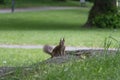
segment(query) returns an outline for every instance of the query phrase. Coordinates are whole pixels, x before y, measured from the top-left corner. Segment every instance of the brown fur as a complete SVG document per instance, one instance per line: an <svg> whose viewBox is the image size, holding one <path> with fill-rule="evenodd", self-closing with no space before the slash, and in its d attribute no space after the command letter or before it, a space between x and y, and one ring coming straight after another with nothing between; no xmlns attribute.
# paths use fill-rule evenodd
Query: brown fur
<svg viewBox="0 0 120 80"><path fill-rule="evenodd" d="M46 45L45 45L43 49L44 51L45 52L51 55L52 59L54 57L61 56L65 55L65 45L64 44L65 42L64 37L61 41L60 39L59 45L58 45L54 48L50 47L52 46Z"/></svg>

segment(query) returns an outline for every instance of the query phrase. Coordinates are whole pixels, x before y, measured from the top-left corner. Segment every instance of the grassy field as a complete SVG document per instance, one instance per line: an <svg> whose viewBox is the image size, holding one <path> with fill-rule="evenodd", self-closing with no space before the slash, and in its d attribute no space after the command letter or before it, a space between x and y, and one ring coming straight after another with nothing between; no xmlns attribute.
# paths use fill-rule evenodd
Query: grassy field
<svg viewBox="0 0 120 80"><path fill-rule="evenodd" d="M38 45L42 44L42 45L46 44L57 45L59 41L60 38L65 37L67 46L96 47L103 47L105 37L111 36L117 39L118 40L120 40L120 29L115 29L117 30L111 29L94 29L96 28L90 29L85 29L81 27L85 22L86 22L89 9L87 8L79 8L81 9L61 10L44 11L28 12L23 12L15 13L11 14L11 13L0 14L0 44L10 44L31 45ZM98 57L90 58L83 60L75 61L59 65L48 65L44 64L33 67L33 69L29 71L24 71L23 69L19 69L13 74L6 77L4 77L0 78L2 80L54 80L52 79L59 80L108 80L110 79L115 80L119 80L120 78L119 76L120 72L119 73L120 65L119 63L120 59L120 55L118 54L116 55L112 55L108 56L104 55ZM32 49L28 50L24 49L5 49L1 48L0 51L0 66L27 66L41 61L44 60L49 57L49 56L43 53L42 50L36 49Z"/></svg>
<svg viewBox="0 0 120 80"><path fill-rule="evenodd" d="M29 45L46 45L44 44L57 45L58 43L60 38L65 37L66 42L66 46L71 46L90 47L103 47L104 41L104 40L106 37L111 36L117 39L118 40L120 39L119 35L120 33L120 29L115 30L113 29L85 29L81 27L85 22L86 22L89 9L87 8L79 8L81 9L63 10L57 10L47 11L27 12L22 12L11 14L12 13L0 14L0 44L10 44ZM46 57L41 56L45 54L39 50L34 50L12 49L1 49L0 55L1 59L0 65L3 66L18 66L25 65L23 64L30 65L33 61L33 63L46 59L47 55ZM30 56L26 59L22 59L24 58L20 56ZM10 59L12 55L16 59ZM5 60L7 63L8 64L3 64L4 62ZM32 56L36 56L34 57L32 58ZM29 60L30 62L30 63L28 62ZM115 42L114 40L113 43ZM30 60L31 57L32 59ZM18 58L18 62L17 60Z"/></svg>
<svg viewBox="0 0 120 80"><path fill-rule="evenodd" d="M40 62L48 58L49 56L46 54L41 51L43 50L37 49L5 49L1 48L0 51L0 67L5 66L16 66L14 67L18 66L16 67L21 66L26 66L31 65L35 63Z"/></svg>
<svg viewBox="0 0 120 80"><path fill-rule="evenodd" d="M45 11L29 12L13 13L15 14L8 13L4 14L0 14L0 44L19 44L24 45L22 44L31 45L36 45L43 44L41 45L48 44L54 45L58 44L60 38L65 37L67 46L79 46L84 47L82 46L91 47L103 47L103 43L104 39L110 35L114 37L119 40L120 29L115 30L113 29L84 29L80 27L86 22L89 9L87 8L80 8L82 9L66 10L61 10Z"/></svg>
<svg viewBox="0 0 120 80"><path fill-rule="evenodd" d="M120 68L120 63L119 65L120 58L120 54L116 54L118 55L104 55L97 57L95 57L83 60L76 61L70 62L66 64L62 64L56 65L52 64L48 65L47 63L47 65L45 64L39 65L35 67L33 67L33 69L29 71L30 70L26 71L22 70L24 69L20 69L16 70L16 71L11 77L11 75L6 77L0 78L3 80L22 80L20 79L25 80L54 80L52 79L59 80L110 80L108 79L113 80L119 80L120 78L119 74L120 74L119 70Z"/></svg>
<svg viewBox="0 0 120 80"><path fill-rule="evenodd" d="M22 8L26 7L24 8L29 7L34 7L47 6L80 6L80 5L79 1L72 1L62 2L58 2L47 0L48 1L43 0L45 1L37 0L15 0L15 7L18 8ZM5 4L1 5L0 4L0 8L11 8L11 0L5 0ZM90 6L92 4L88 3L86 4Z"/></svg>

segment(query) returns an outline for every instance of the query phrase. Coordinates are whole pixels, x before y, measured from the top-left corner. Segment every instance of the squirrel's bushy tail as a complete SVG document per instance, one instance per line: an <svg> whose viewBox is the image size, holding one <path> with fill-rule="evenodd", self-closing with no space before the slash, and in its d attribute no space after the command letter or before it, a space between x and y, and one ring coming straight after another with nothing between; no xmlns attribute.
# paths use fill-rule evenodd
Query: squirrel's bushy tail
<svg viewBox="0 0 120 80"><path fill-rule="evenodd" d="M48 45L44 45L43 50L45 52L51 55L52 55L52 53L53 47L52 47Z"/></svg>

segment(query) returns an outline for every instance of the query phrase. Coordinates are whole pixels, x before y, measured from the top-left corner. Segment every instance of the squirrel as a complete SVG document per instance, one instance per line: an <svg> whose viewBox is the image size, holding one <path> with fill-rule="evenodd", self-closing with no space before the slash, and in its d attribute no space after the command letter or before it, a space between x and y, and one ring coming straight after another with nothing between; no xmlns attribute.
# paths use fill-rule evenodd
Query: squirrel
<svg viewBox="0 0 120 80"><path fill-rule="evenodd" d="M65 39L63 38L64 39L60 39L60 41L58 45L54 48L50 47L52 46L46 45L44 46L43 49L44 52L49 54L50 56L51 54L51 58L59 56L64 56L65 54L65 47L64 42L65 44Z"/></svg>

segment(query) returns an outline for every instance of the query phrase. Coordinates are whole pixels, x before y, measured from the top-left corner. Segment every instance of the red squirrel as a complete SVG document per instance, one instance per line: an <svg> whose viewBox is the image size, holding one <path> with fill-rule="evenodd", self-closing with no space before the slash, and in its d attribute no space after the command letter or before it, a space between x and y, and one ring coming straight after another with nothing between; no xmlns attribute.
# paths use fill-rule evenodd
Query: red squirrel
<svg viewBox="0 0 120 80"><path fill-rule="evenodd" d="M65 44L65 39L63 38L64 39L60 39L60 41L58 45L54 48L50 47L52 46L46 45L43 47L44 52L49 53L47 54L51 55L51 58L59 56L61 56L65 55L65 47L64 42Z"/></svg>

